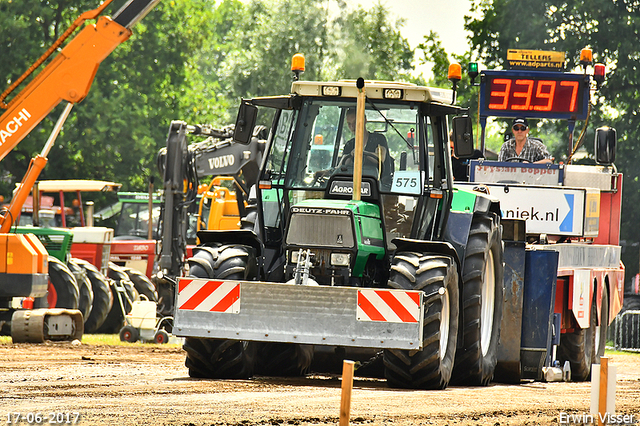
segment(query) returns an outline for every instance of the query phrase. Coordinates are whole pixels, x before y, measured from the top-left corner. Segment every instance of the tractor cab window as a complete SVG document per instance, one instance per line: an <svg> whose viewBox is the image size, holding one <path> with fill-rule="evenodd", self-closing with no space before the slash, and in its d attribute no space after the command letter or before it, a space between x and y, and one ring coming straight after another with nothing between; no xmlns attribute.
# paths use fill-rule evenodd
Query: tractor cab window
<svg viewBox="0 0 640 426"><path fill-rule="evenodd" d="M292 138L295 128L295 121L297 114L297 110L281 110L277 118L277 125L271 142L269 154L267 158L263 174L261 179L270 181L272 185L272 189L263 190L261 194L264 214L264 225L269 228L278 228L281 218L280 213L281 209L281 205L284 201L282 197L283 192L282 187L283 179L287 169L287 163L291 149L290 147Z"/></svg>
<svg viewBox="0 0 640 426"><path fill-rule="evenodd" d="M306 99L302 106L299 123L290 155L286 186L293 189L324 190L330 177L336 174L353 174L353 156L355 145L355 117L356 103L338 100L316 99ZM365 115L366 119L363 161L363 175L373 177L378 183L380 192L413 195L421 194L425 181L430 175L428 167L420 168L420 125L425 126L420 121L417 105L376 102L366 106Z"/></svg>

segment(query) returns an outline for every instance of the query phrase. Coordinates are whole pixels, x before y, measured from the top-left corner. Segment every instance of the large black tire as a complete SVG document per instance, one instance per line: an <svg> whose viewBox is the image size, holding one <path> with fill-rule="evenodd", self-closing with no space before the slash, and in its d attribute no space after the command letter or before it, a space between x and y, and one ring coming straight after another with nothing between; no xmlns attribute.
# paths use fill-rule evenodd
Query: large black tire
<svg viewBox="0 0 640 426"><path fill-rule="evenodd" d="M558 347L557 358L560 362L560 365L564 365L565 361L569 360L571 367L571 378L575 381L586 381L590 379L591 369L591 365L595 363L596 359L595 342L597 317L595 293L591 304L590 327L585 329L580 328L576 323L576 329L571 333L565 333L561 335L560 343Z"/></svg>
<svg viewBox="0 0 640 426"><path fill-rule="evenodd" d="M190 377L199 378L220 378L231 379L250 378L254 373L257 361L257 354L259 346L258 342L214 339L186 338L183 348L187 353L185 364L189 371ZM189 276L200 278L213 278L239 280L255 280L258 275L258 267L257 260L252 248L246 246L224 245L213 245L211 246L199 246L194 249L194 256L188 260L190 268Z"/></svg>
<svg viewBox="0 0 640 426"><path fill-rule="evenodd" d="M79 304L78 308L82 313L85 324L91 313L93 305L94 295L91 282L88 277L84 269L79 265L75 259L70 259L67 266L74 276L79 287Z"/></svg>
<svg viewBox="0 0 640 426"><path fill-rule="evenodd" d="M494 214L487 215L475 215L472 221L463 264L461 299L463 325L461 326L462 344L457 349L452 382L456 384L479 385L484 386L489 384L493 377L497 361L497 355L504 294L503 287L503 250L499 218Z"/></svg>
<svg viewBox="0 0 640 426"><path fill-rule="evenodd" d="M259 353L258 366L257 364L256 373L261 375L280 376L299 376L307 374L313 359L314 350L313 345L309 345L269 342L261 346Z"/></svg>
<svg viewBox="0 0 640 426"><path fill-rule="evenodd" d="M131 268L122 268L127 275L130 281L133 283L136 290L140 295L144 295L149 301L158 302L158 294L155 287L154 283L145 275L139 271L135 269Z"/></svg>
<svg viewBox="0 0 640 426"><path fill-rule="evenodd" d="M83 260L77 259L73 259L84 271L91 284L94 297L91 312L88 318L85 319L85 333L95 333L104 322L113 305L113 296L109 282L105 276L93 265Z"/></svg>
<svg viewBox="0 0 640 426"><path fill-rule="evenodd" d="M49 307L54 308L61 308L78 309L80 293L78 285L73 274L65 264L53 256L49 256L48 262L49 266L49 293L48 295Z"/></svg>
<svg viewBox="0 0 640 426"><path fill-rule="evenodd" d="M158 295L158 301L157 312L162 317L174 316L175 291L175 287L174 283L166 279L162 279L154 275L152 279Z"/></svg>
<svg viewBox="0 0 640 426"><path fill-rule="evenodd" d="M110 262L109 266L108 275L110 282L111 291L114 296L113 305L102 325L98 328L97 333L112 334L117 334L125 324L125 315L131 311L133 302L141 299L133 284L129 279L127 275L122 268Z"/></svg>
<svg viewBox="0 0 640 426"><path fill-rule="evenodd" d="M187 353L185 364L189 371L189 376L195 378L238 379L244 379L249 378L253 375L258 347L255 342L194 338L186 338L183 348Z"/></svg>
<svg viewBox="0 0 640 426"><path fill-rule="evenodd" d="M427 255L411 252L396 253L392 263L389 281L389 287L408 290L421 290L426 294L423 331L423 349L419 351L411 350L385 350L383 357L386 377L390 386L405 388L434 389L444 389L449 383L452 373L457 342L459 318L459 300L457 267L452 258L440 255Z"/></svg>

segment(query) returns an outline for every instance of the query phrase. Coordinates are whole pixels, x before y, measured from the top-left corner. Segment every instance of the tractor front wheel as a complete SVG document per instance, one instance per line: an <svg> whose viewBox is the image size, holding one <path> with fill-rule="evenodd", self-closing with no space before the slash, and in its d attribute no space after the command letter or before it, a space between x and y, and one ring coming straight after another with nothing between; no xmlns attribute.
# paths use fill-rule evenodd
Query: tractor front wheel
<svg viewBox="0 0 640 426"><path fill-rule="evenodd" d="M183 348L187 353L185 364L189 370L190 377L201 378L217 378L232 379L249 378L254 374L259 343L248 341L242 341L215 339L209 339L189 337L185 341ZM190 268L189 276L199 278L211 278L235 280L255 280L257 276L257 260L252 248L240 245L210 245L195 247L194 256L188 260Z"/></svg>
<svg viewBox="0 0 640 426"><path fill-rule="evenodd" d="M393 259L389 281L389 287L408 290L420 290L425 293L423 335L423 350L385 350L383 357L386 377L390 386L404 388L433 389L444 389L449 383L452 372L458 332L459 310L458 276L455 262L452 258L440 255L432 255L413 252L399 252Z"/></svg>

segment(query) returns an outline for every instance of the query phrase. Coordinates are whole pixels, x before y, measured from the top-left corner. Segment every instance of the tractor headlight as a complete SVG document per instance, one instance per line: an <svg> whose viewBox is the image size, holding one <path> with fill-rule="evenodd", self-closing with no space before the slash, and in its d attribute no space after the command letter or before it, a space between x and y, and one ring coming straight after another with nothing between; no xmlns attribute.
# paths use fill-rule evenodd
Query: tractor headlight
<svg viewBox="0 0 640 426"><path fill-rule="evenodd" d="M346 253L332 253L330 258L330 262L332 266L339 266L348 267L350 264L350 254Z"/></svg>
<svg viewBox="0 0 640 426"><path fill-rule="evenodd" d="M322 95L325 96L340 96L341 94L341 87L337 86L322 86Z"/></svg>
<svg viewBox="0 0 640 426"><path fill-rule="evenodd" d="M403 90L401 89L384 89L383 93L383 97L386 99L402 99L403 95Z"/></svg>
<svg viewBox="0 0 640 426"><path fill-rule="evenodd" d="M291 258L290 256L291 262L292 264L296 264L298 263L299 255L299 251L291 251Z"/></svg>

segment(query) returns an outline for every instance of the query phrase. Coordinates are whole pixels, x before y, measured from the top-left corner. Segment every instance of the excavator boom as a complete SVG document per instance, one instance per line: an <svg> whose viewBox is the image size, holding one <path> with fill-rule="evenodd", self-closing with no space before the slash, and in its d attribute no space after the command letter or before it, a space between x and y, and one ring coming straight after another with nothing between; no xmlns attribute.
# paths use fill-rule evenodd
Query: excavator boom
<svg viewBox="0 0 640 426"><path fill-rule="evenodd" d="M131 36L131 29L159 0L131 0L122 7L113 19L106 16L99 17L96 23L85 26L35 78L13 99L7 104L7 108L0 118L0 161L63 100L73 103L78 103L86 97L101 62L119 45Z"/></svg>
<svg viewBox="0 0 640 426"><path fill-rule="evenodd" d="M84 99L87 95L101 62L120 44L132 36L131 28L151 10L160 0L130 0L112 17L98 16L112 0L106 0L99 8L83 13L61 37L28 70L0 95L0 108L7 109L0 117L0 161L15 147L62 101L67 101L67 105L40 155L34 158L9 208L0 212L0 257L6 261L0 263L0 328L6 323L11 323L12 336L15 342L39 342L45 339L60 340L81 338L83 331L83 318L79 310L56 310L50 309L14 310L11 302L14 297L43 297L47 292L48 254L45 248L33 234L17 235L9 232L34 184L47 161L46 157L73 105ZM62 45L65 40L85 21L97 18L97 23L87 25L63 47L61 51L8 103L4 103L5 99Z"/></svg>

